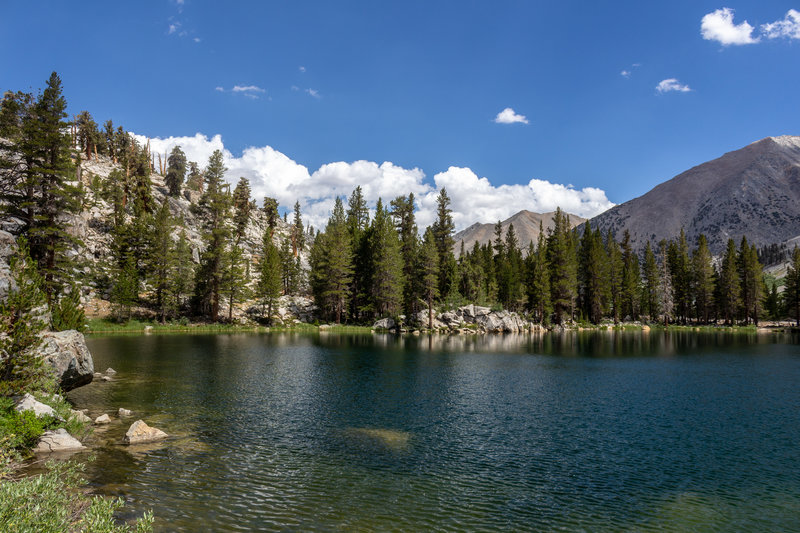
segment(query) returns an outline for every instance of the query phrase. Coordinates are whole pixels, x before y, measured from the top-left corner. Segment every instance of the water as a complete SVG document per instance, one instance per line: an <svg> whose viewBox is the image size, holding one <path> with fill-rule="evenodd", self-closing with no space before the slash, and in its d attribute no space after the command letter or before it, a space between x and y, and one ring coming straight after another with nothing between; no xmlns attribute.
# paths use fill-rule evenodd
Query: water
<svg viewBox="0 0 800 533"><path fill-rule="evenodd" d="M152 508L158 531L339 531L495 531L800 531L800 344L797 337L770 335L635 332L526 336L441 337L250 335L111 337L89 339L97 370L111 366L118 371L114 381L93 383L68 394L78 407L89 407L92 417L123 407L134 410L134 417L94 432L95 456L87 471L93 489L100 494L125 497L128 518ZM166 443L129 447L117 444L130 423L138 417L172 435Z"/></svg>

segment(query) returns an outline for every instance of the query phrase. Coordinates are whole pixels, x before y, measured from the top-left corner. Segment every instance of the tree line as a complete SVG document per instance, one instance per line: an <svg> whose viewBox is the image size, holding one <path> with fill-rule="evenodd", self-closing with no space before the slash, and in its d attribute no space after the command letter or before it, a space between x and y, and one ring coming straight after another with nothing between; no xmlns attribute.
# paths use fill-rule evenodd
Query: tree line
<svg viewBox="0 0 800 533"><path fill-rule="evenodd" d="M571 227L568 215L558 208L552 226L522 251L513 224L504 232L498 221L493 241L454 254L454 225L447 190L439 191L435 223L419 232L414 194L399 196L386 204L379 198L373 216L359 186L346 201L338 197L324 232L304 227L298 202L290 224L284 211L282 230L278 233L279 207L275 198L264 198L260 212L261 227L247 229L259 210L244 177L230 190L221 151L213 152L203 170L177 147L159 159L121 127L107 120L102 130L86 110L69 122L59 77L54 72L41 93L7 92L0 103L0 204L4 220L13 222L37 270L52 320L63 326L81 324L80 286L89 280L110 296L117 318L128 319L135 305L149 305L162 320L187 316L232 320L235 305L255 300L269 322L281 295L312 295L323 320L364 324L386 316L432 321L434 308L452 308L460 304L477 303L526 313L534 322L562 324L569 321L639 320L686 323L757 323L760 318L798 317L800 254L795 249L781 298L775 280L764 278L757 248L743 238L738 244L731 240L719 261L713 260L703 235L691 250L683 232L674 240L647 244L641 256L634 252L627 232L620 242L585 223L581 229ZM75 251L82 245L65 223L99 198L111 206L108 261L95 270ZM192 209L202 222L202 244L193 247L173 203L186 190L193 199ZM117 164L108 177L80 180L80 160L106 156ZM164 175L167 195L160 200L153 193L151 175L156 169ZM260 246L244 246L247 236L260 235ZM309 270L303 269L302 256L307 252Z"/></svg>
<svg viewBox="0 0 800 533"><path fill-rule="evenodd" d="M567 214L557 208L552 227L546 231L540 222L538 242L522 251L513 224L504 232L498 220L493 241L465 249L462 241L457 260L454 251L452 211L445 188L437 196L437 220L421 234L416 227L414 195L399 196L386 205L379 199L372 221L359 186L351 194L347 208L339 197L324 232L318 233L310 252L310 280L312 293L323 319L364 323L386 316L415 318L430 324L434 307L449 308L468 303L477 303L525 313L533 322L545 324L584 321L594 323L640 320L687 324L758 324L759 319L791 316L798 320L800 252L794 252L781 299L776 280L765 278L756 247L743 238L738 245L731 239L721 259L715 263L703 234L691 250L683 229L676 239L647 244L641 256L634 251L627 231L618 242L610 231L604 234L587 222L581 228L572 228Z"/></svg>

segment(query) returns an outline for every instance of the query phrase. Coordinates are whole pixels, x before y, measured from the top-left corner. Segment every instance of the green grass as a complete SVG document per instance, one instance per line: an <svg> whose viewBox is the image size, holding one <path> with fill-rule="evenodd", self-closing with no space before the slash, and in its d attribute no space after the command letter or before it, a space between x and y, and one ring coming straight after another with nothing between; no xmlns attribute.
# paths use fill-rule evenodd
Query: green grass
<svg viewBox="0 0 800 533"><path fill-rule="evenodd" d="M81 473L84 465L73 462L58 463L50 460L45 473L16 480L10 478L8 470L3 472L5 478L0 483L0 531L11 533L16 532L59 533L67 531L102 533L147 532L152 531L153 515L148 512L132 526L117 523L114 514L124 504L122 499L106 499L98 496L90 497L84 495L81 489L85 483Z"/></svg>
<svg viewBox="0 0 800 533"><path fill-rule="evenodd" d="M157 321L142 321L135 319L124 322L119 322L107 319L90 319L85 333L90 334L106 334L143 333L146 327L151 328L152 333L213 333L252 332L267 331L264 326L249 326L226 324L192 323L181 321L168 322L163 324Z"/></svg>

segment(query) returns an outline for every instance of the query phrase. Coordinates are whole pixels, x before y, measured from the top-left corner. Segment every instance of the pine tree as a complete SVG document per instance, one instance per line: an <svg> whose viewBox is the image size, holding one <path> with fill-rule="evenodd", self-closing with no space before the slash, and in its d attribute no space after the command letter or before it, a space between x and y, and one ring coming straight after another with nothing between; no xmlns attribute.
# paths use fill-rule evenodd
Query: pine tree
<svg viewBox="0 0 800 533"><path fill-rule="evenodd" d="M292 248L294 256L298 258L299 251L303 249L305 245L305 237L299 201L296 201L294 208L294 218L291 230Z"/></svg>
<svg viewBox="0 0 800 533"><path fill-rule="evenodd" d="M577 262L575 254L575 250L569 225L569 217L558 207L554 216L554 226L547 239L547 260L550 270L550 279L551 301L554 311L555 322L561 325L565 313L569 311L571 313L576 295L577 277Z"/></svg>
<svg viewBox="0 0 800 533"><path fill-rule="evenodd" d="M197 271L196 288L196 295L199 309L203 314L207 314L214 321L218 320L221 292L221 286L226 257L227 245L230 236L229 223L230 198L223 188L223 180L226 169L223 163L222 151L216 150L210 157L205 173L205 192L200 200L200 205L204 212L205 217L204 226L204 239L206 247L201 257L200 267Z"/></svg>
<svg viewBox="0 0 800 533"><path fill-rule="evenodd" d="M88 111L82 111L77 115L76 119L77 137L78 145L88 161L92 159L92 154L96 152L98 144L101 144L101 136L96 123Z"/></svg>
<svg viewBox="0 0 800 533"><path fill-rule="evenodd" d="M785 279L785 285L783 295L784 305L789 315L794 318L796 327L800 327L800 250L796 245L791 255L791 259Z"/></svg>
<svg viewBox="0 0 800 533"><path fill-rule="evenodd" d="M170 196L176 197L180 195L180 191L186 175L187 167L187 162L186 157L180 146L175 146L171 151L167 161L168 167L165 180Z"/></svg>
<svg viewBox="0 0 800 533"><path fill-rule="evenodd" d="M82 331L86 324L86 316L80 300L80 288L73 286L68 294L62 294L56 303L51 306L51 328L55 331L77 330Z"/></svg>
<svg viewBox="0 0 800 533"><path fill-rule="evenodd" d="M193 162L189 162L189 168L188 175L186 179L186 188L199 193L204 193L204 180L203 173L201 172L197 163L192 161Z"/></svg>
<svg viewBox="0 0 800 533"><path fill-rule="evenodd" d="M710 313L714 305L714 272L712 262L712 257L708 248L706 236L701 234L698 239L698 246L692 257L692 292L694 296L697 318L704 323L709 323Z"/></svg>
<svg viewBox="0 0 800 533"><path fill-rule="evenodd" d="M732 325L735 321L740 303L740 281L737 269L737 252L735 243L733 239L729 239L722 263L718 282L721 299L718 301L722 315L724 316L726 325Z"/></svg>
<svg viewBox="0 0 800 533"><path fill-rule="evenodd" d="M581 286L579 291L585 316L594 323L599 323L602 318L606 302L608 298L607 263L599 229L595 232L588 221L584 227L584 233L581 242L580 253L579 278Z"/></svg>
<svg viewBox="0 0 800 533"><path fill-rule="evenodd" d="M73 276L72 265L66 253L68 248L78 242L66 230L61 220L62 216L80 212L80 194L73 182L74 168L71 162L71 141L68 131L66 101L62 94L60 77L53 71L46 86L35 100L23 93L4 97L2 106L3 128L11 139L3 146L13 154L10 167L8 154L4 155L5 160L0 166L3 214L20 219L23 223L21 234L27 239L31 256L36 263L43 278L42 287L49 303L64 287L71 284Z"/></svg>
<svg viewBox="0 0 800 533"><path fill-rule="evenodd" d="M406 280L403 293L403 308L406 315L411 317L417 310L417 301L421 293L420 281L414 274L417 267L417 255L419 246L418 231L415 218L415 212L414 196L411 192L408 196L399 196L391 201L392 214L396 228L399 234L401 242L401 251L403 262L403 273Z"/></svg>
<svg viewBox="0 0 800 533"><path fill-rule="evenodd" d="M668 252L669 244L666 240L659 241L659 260L660 274L658 294L659 298L659 305L662 313L664 325L667 326L674 309L674 290L672 284L672 276L669 266Z"/></svg>
<svg viewBox="0 0 800 533"><path fill-rule="evenodd" d="M232 200L234 212L233 219L233 223L234 241L236 245L239 245L245 233L252 212L255 206L251 200L251 191L248 179L241 177L234 190Z"/></svg>
<svg viewBox="0 0 800 533"><path fill-rule="evenodd" d="M605 246L607 265L606 273L608 286L605 292L610 304L613 318L615 324L619 322L620 318L620 312L622 305L622 298L623 278L625 267L621 250L610 229L609 230L606 237Z"/></svg>
<svg viewBox="0 0 800 533"><path fill-rule="evenodd" d="M353 271L350 238L342 200L337 196L333 212L328 222L325 232L319 235L313 245L312 279L311 283L317 305L339 324L346 312Z"/></svg>
<svg viewBox="0 0 800 533"><path fill-rule="evenodd" d="M244 300L250 296L247 274L248 270L247 265L248 258L244 254L242 247L234 243L225 253L223 261L223 267L220 286L221 293L227 296L228 304L228 322L232 322L233 316L233 312L235 304Z"/></svg>
<svg viewBox="0 0 800 533"><path fill-rule="evenodd" d="M172 252L174 259L174 267L171 274L170 287L169 292L173 298L172 309L178 312L185 306L187 298L192 292L194 288L194 280L195 276L192 252L189 242L187 238L185 229L182 229L177 241L174 245Z"/></svg>
<svg viewBox="0 0 800 533"><path fill-rule="evenodd" d="M635 320L638 316L640 307L639 301L641 293L641 271L638 256L633 252L630 242L630 235L627 229L623 235L623 240L621 245L623 265L622 281L622 285L620 289L620 297L623 317L630 317Z"/></svg>
<svg viewBox="0 0 800 533"><path fill-rule="evenodd" d="M659 304L659 271L657 261L649 240L646 244L643 261L643 278L641 303L643 313L646 313L651 321L656 321L661 311Z"/></svg>
<svg viewBox="0 0 800 533"><path fill-rule="evenodd" d="M176 259L172 238L174 222L169 209L169 200L165 198L155 216L149 258L148 270L150 283L154 289L156 299L155 304L160 316L161 322L165 322L167 313L172 310L174 300L170 294L172 287L172 273L176 266Z"/></svg>
<svg viewBox="0 0 800 533"><path fill-rule="evenodd" d="M360 186L356 186L348 201L348 208L346 214L346 218L353 257L351 262L353 266L353 273L350 291L350 316L357 321L363 318L363 313L368 306L369 264L369 245L365 237L370 223L368 207Z"/></svg>
<svg viewBox="0 0 800 533"><path fill-rule="evenodd" d="M278 203L276 199L269 197L265 197L263 201L263 209L268 229L269 229L269 238L272 240L279 216L278 209Z"/></svg>
<svg viewBox="0 0 800 533"><path fill-rule="evenodd" d="M677 242L671 241L668 246L668 261L671 280L670 278L673 293L672 296L676 310L676 314L685 325L691 305L691 269L688 245L683 227Z"/></svg>
<svg viewBox="0 0 800 533"><path fill-rule="evenodd" d="M763 293L763 282L762 267L758 260L756 247L748 245L747 238L743 236L737 258L737 264L740 282L741 292L741 299L745 324L749 324L751 319L757 325L761 301Z"/></svg>
<svg viewBox="0 0 800 533"><path fill-rule="evenodd" d="M282 286L280 256L278 249L273 243L270 232L265 232L262 241L262 256L259 268L259 279L257 287L257 296L261 302L262 306L262 312L266 317L269 324L272 324L272 316L273 310L276 305L281 293Z"/></svg>
<svg viewBox="0 0 800 533"><path fill-rule="evenodd" d="M549 316L552 311L550 303L550 287L549 266L547 262L547 245L543 225L540 219L539 233L536 247L534 252L532 241L526 261L527 267L527 288L528 306L534 314L534 319L540 323L549 323Z"/></svg>
<svg viewBox="0 0 800 533"><path fill-rule="evenodd" d="M391 316L397 314L401 307L404 281L400 239L387 212L379 198L376 208L376 213L369 230L368 237L370 256L370 301L374 316L379 317Z"/></svg>
<svg viewBox="0 0 800 533"><path fill-rule="evenodd" d="M436 247L434 234L430 227L426 229L419 251L418 258L418 270L415 277L420 280L421 289L421 293L428 307L428 328L432 330L433 324L433 307L434 301L438 294L438 251Z"/></svg>
<svg viewBox="0 0 800 533"><path fill-rule="evenodd" d="M437 218L432 227L439 257L439 294L442 299L447 298L451 291L455 277L455 258L453 253L454 241L453 236L455 229L450 206L451 201L447 194L446 190L443 186L437 197Z"/></svg>

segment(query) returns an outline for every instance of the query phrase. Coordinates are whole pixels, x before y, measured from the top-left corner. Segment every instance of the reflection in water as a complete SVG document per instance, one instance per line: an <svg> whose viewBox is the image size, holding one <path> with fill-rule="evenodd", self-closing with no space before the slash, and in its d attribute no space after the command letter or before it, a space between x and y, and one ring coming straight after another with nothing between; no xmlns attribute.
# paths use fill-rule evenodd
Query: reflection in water
<svg viewBox="0 0 800 533"><path fill-rule="evenodd" d="M793 423L800 400L800 350L797 337L750 334L603 331L537 335L251 335L114 337L89 339L97 367L118 369L114 382L95 383L68 393L71 400L94 416L123 407L171 435L171 439L148 448L129 448L117 444L133 419L116 420L92 438L97 460L89 466L90 481L99 493L125 497L133 514L152 508L162 531L331 530L674 530L785 530L794 528L800 515L799 424Z"/></svg>

